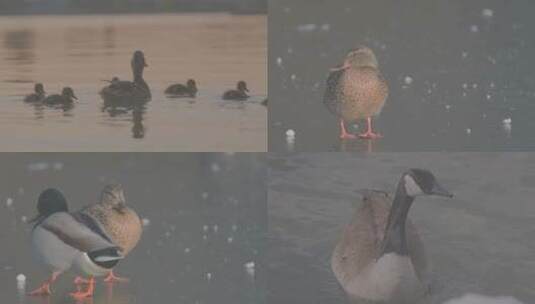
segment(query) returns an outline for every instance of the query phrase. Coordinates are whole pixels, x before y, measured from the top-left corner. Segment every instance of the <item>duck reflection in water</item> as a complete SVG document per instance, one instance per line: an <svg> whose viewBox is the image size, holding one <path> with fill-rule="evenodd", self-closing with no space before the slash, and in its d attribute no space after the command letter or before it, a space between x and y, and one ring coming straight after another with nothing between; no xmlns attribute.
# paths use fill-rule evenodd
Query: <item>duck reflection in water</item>
<svg viewBox="0 0 535 304"><path fill-rule="evenodd" d="M139 101L135 102L127 101L122 101L124 102L109 100L105 100L102 107L102 112L107 112L111 118L118 117L123 117L131 113L133 126L132 127L132 137L138 139L144 138L145 132L145 127L143 123L143 117L146 111L146 105L147 101Z"/></svg>

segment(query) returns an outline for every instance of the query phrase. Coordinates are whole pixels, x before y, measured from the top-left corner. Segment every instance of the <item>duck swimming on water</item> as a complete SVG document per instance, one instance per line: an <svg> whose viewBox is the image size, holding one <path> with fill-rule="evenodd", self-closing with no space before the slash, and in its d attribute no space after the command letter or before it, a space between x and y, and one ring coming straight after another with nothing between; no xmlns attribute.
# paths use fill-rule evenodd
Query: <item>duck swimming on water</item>
<svg viewBox="0 0 535 304"><path fill-rule="evenodd" d="M357 137L347 132L345 125L346 121L353 121L363 119L367 119L367 131L358 135L359 138L368 139L374 139L383 137L379 134L372 131L372 116L378 115L383 107L388 95L388 87L386 82L379 70L376 56L370 48L362 46L349 52L341 66L331 69L330 73L327 80L326 89L323 102L331 112L339 117L341 139L352 139Z"/></svg>
<svg viewBox="0 0 535 304"><path fill-rule="evenodd" d="M74 103L74 99L78 99L74 94L74 92L72 88L68 87L64 87L62 91L61 95L57 94L50 95L44 99L43 99L42 103L49 105L69 105L73 103Z"/></svg>
<svg viewBox="0 0 535 304"><path fill-rule="evenodd" d="M151 92L149 87L143 78L143 74L144 68L149 66L147 65L143 51L138 50L134 52L131 62L131 66L133 74L133 81L122 81L114 77L108 86L104 87L100 92L101 97L105 100L134 101L148 101L151 97Z"/></svg>
<svg viewBox="0 0 535 304"><path fill-rule="evenodd" d="M430 195L452 197L452 195L439 184L432 173L423 169L411 169L401 175L393 200L386 192L370 190L362 190L363 202L345 229L335 248L331 258L331 267L338 281L349 297L353 300L365 299L375 301L388 301L393 300L397 303L414 303L428 292L427 279L427 260L422 242L416 228L408 218L408 213L411 206L416 197Z"/></svg>
<svg viewBox="0 0 535 304"><path fill-rule="evenodd" d="M196 97L196 94L198 90L194 79L188 79L186 85L182 84L175 84L171 85L165 90L165 94L171 95L174 97Z"/></svg>
<svg viewBox="0 0 535 304"><path fill-rule="evenodd" d="M247 94L248 90L247 85L245 81L239 81L236 86L236 90L229 90L225 92L224 93L222 97L225 100L245 100L250 97Z"/></svg>
<svg viewBox="0 0 535 304"><path fill-rule="evenodd" d="M43 84L41 83L36 83L34 87L34 93L27 95L24 99L25 102L38 102L42 101L45 97L45 93Z"/></svg>

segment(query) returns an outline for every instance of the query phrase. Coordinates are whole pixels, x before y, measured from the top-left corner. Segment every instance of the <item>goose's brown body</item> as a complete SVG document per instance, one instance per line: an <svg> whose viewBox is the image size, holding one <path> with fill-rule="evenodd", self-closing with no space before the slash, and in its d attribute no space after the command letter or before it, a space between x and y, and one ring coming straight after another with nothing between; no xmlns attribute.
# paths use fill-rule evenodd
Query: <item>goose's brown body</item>
<svg viewBox="0 0 535 304"><path fill-rule="evenodd" d="M391 296L387 293L406 292L412 292L410 296L425 292L423 282L427 272L427 261L424 248L420 237L411 221L407 219L406 227L407 243L409 252L408 263L414 270L408 270L415 273L416 277L410 289L419 289L416 291L401 287L385 291L388 284L378 284L374 287L366 286L362 282L368 283L375 280L388 282L389 278L371 278L375 266L381 253L381 249L392 201L391 197L387 193L369 190L364 196L362 205L354 214L350 222L345 228L336 246L331 258L331 267L338 281L349 296L355 298L365 298L379 300ZM396 273L390 273L390 277L395 278ZM400 293L395 295L399 297Z"/></svg>

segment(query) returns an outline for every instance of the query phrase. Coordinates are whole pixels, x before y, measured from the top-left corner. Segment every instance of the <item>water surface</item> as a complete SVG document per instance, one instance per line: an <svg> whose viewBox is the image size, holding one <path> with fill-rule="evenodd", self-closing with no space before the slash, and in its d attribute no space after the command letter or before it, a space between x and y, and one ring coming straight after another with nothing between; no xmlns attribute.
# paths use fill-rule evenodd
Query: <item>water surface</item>
<svg viewBox="0 0 535 304"><path fill-rule="evenodd" d="M2 151L266 151L267 110L260 103L266 95L266 15L241 16L222 14L160 14L152 15L25 16L0 17L0 107L0 136L3 140ZM130 64L133 50L143 49L148 64L144 76L152 91L152 100L143 107L106 109L98 93L106 83L102 81L117 76L123 79L132 79ZM24 95L33 91L33 82L42 82L48 94L60 92L63 86L71 86L80 100L71 109L59 109L25 104L22 100ZM188 78L195 78L200 90L196 99L170 99L163 95L164 88L173 83L185 83ZM238 80L247 80L253 98L246 102L223 102L220 97L224 90L234 88Z"/></svg>
<svg viewBox="0 0 535 304"><path fill-rule="evenodd" d="M30 243L31 226L23 221L36 214L36 200L40 192L47 187L55 187L64 192L72 211L95 202L106 183L122 183L128 205L135 209L141 217L149 221L137 246L115 269L117 274L130 278L130 282L109 287L99 279L94 298L83 302L98 304L156 303L265 303L265 280L260 261L264 250L262 238L267 228L265 180L266 174L264 156L257 154L159 154L157 158L152 154L69 154L3 154L0 158L4 173L0 175L0 241L3 245L0 257L0 291L3 303L37 304L76 303L67 294L75 289L72 283L74 272L65 273L52 288L53 296L49 298L31 297L23 295L37 286L48 275L40 263L33 259ZM16 278L19 273L26 276L26 284L18 289ZM253 269L245 267L254 263Z"/></svg>
<svg viewBox="0 0 535 304"><path fill-rule="evenodd" d="M470 292L494 296L511 295L526 303L535 303L533 280L535 276L535 206L532 201L535 194L535 153L529 153L376 153L370 156L345 153L302 153L290 155L273 155L270 159L270 177L268 195L269 217L269 236L267 256L268 303L308 304L312 303L333 304L348 303L330 268L330 257L344 226L349 222L354 211L353 203L360 200L357 189L370 188L393 192L400 176L409 167L419 167L431 170L444 187L456 196L452 199L419 196L412 205L409 216L419 231L426 249L432 271L431 297L424 303L442 303L446 300Z"/></svg>
<svg viewBox="0 0 535 304"><path fill-rule="evenodd" d="M500 1L414 1L374 1L365 5L357 1L324 1L314 0L282 1L278 0L270 3L269 33L269 93L270 97L269 146L271 151L460 151L535 150L535 138L532 131L535 127L535 63L534 20L531 13L535 8L533 1L518 1L513 4ZM382 112L376 121L377 130L385 137L370 144L361 140L339 142L337 120L324 106L322 101L329 69L341 63L348 50L362 44L371 47L377 55L381 71L389 85L390 93ZM285 132L290 128L296 132L295 140L287 144ZM352 127L351 132L363 131L365 124L359 120L359 129Z"/></svg>

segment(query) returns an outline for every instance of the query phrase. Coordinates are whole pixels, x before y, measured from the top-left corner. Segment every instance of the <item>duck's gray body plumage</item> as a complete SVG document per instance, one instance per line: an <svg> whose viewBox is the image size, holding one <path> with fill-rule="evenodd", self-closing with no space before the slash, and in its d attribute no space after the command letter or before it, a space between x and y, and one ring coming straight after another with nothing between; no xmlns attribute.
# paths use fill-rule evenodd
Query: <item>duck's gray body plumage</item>
<svg viewBox="0 0 535 304"><path fill-rule="evenodd" d="M62 272L68 269L74 264L80 268L85 272L85 265L87 261L84 261L85 255L103 250L118 248L115 244L112 243L102 230L98 230L98 226L91 227L90 225L96 225L94 221L90 224L91 219L83 218L64 212L58 212L49 216L41 222L34 226L32 233L32 245L37 257L52 271ZM91 275L103 275L108 271L105 266L100 271L98 266L93 268L97 270Z"/></svg>

